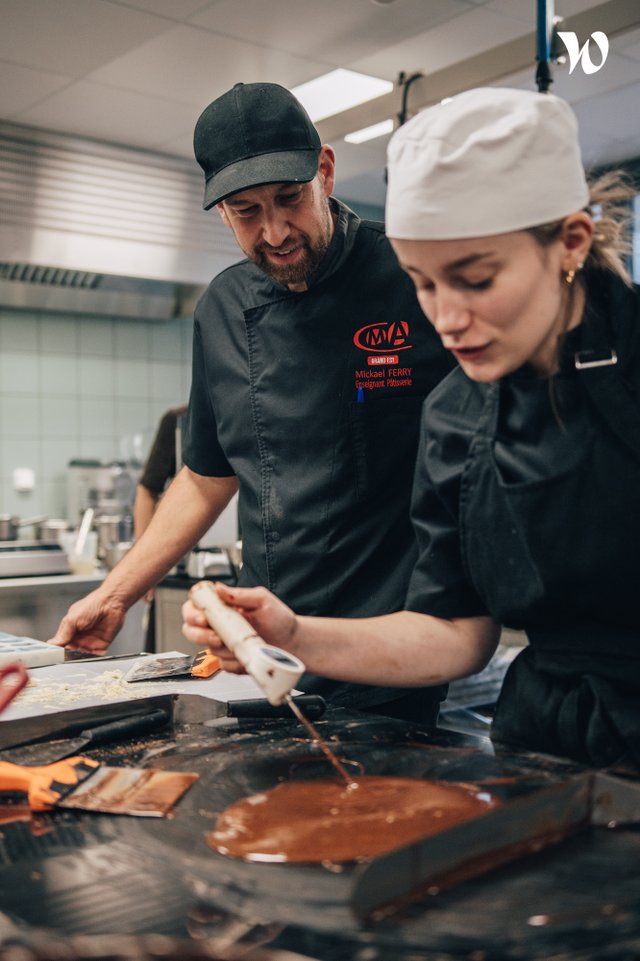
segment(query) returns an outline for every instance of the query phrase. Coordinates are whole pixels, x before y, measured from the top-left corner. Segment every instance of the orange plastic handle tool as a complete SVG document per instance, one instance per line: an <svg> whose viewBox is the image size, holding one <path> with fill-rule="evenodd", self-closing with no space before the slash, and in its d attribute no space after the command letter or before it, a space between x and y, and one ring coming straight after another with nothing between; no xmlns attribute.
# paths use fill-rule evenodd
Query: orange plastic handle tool
<svg viewBox="0 0 640 961"><path fill-rule="evenodd" d="M193 665L191 671L191 675L195 677L210 677L221 669L221 661L218 657L207 649L198 653L194 658Z"/></svg>
<svg viewBox="0 0 640 961"><path fill-rule="evenodd" d="M86 757L76 756L45 766L28 767L0 761L0 792L22 792L27 794L29 806L33 811L42 811L51 810L72 788L86 779L100 764L96 761Z"/></svg>

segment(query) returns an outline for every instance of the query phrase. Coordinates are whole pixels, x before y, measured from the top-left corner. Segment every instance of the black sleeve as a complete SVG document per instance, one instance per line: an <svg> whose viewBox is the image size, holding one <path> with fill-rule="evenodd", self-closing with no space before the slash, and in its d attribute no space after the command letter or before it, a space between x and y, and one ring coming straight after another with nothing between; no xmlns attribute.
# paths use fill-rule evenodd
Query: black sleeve
<svg viewBox="0 0 640 961"><path fill-rule="evenodd" d="M422 416L421 433L412 498L412 520L418 543L419 556L409 584L405 608L411 610L444 618L482 616L487 615L487 610L468 579L462 557L460 521L460 485L474 425L463 420L457 414L461 371L454 371L425 403Z"/></svg>
<svg viewBox="0 0 640 961"><path fill-rule="evenodd" d="M162 418L155 436L150 453L139 482L153 494L158 496L164 491L167 481L175 475L176 467L176 429L178 416L186 410L186 408L179 408L167 411Z"/></svg>
<svg viewBox="0 0 640 961"><path fill-rule="evenodd" d="M231 467L218 440L217 424L208 385L204 347L197 315L194 321L194 329L192 359L192 382L188 408L183 434L182 453L183 463L194 472L203 476L218 477L234 476L234 471Z"/></svg>

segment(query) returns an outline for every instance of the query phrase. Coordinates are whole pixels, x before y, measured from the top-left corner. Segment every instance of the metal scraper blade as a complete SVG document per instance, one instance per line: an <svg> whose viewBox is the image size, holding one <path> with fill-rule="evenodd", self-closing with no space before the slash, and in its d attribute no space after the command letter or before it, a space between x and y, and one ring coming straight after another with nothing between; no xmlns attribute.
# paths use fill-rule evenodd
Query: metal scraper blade
<svg viewBox="0 0 640 961"><path fill-rule="evenodd" d="M179 655L153 658L149 657L135 663L124 676L124 681L131 683L149 680L161 680L176 677L209 677L220 670L220 660L208 650L204 650L192 655Z"/></svg>
<svg viewBox="0 0 640 961"><path fill-rule="evenodd" d="M193 656L180 656L150 659L146 659L133 665L125 674L123 679L128 682L133 682L179 676L190 675L193 662Z"/></svg>
<svg viewBox="0 0 640 961"><path fill-rule="evenodd" d="M199 778L198 774L186 772L174 772L155 769L101 766L57 803L58 807L142 817L165 817L184 793Z"/></svg>

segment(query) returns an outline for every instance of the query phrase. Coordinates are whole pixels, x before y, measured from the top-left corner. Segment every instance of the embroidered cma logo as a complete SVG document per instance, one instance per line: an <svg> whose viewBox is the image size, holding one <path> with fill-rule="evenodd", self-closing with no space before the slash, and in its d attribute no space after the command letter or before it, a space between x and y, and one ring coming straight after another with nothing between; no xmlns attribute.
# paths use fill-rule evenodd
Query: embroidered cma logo
<svg viewBox="0 0 640 961"><path fill-rule="evenodd" d="M598 72L604 65L608 56L609 48L609 41L607 35L601 31L595 31L580 49L576 32L558 32L557 36L564 42L569 58L569 74L571 74L580 61L584 74L589 75ZM594 64L590 57L589 45L591 38L597 46L601 55L601 60L600 64Z"/></svg>
<svg viewBox="0 0 640 961"><path fill-rule="evenodd" d="M408 341L409 325L407 321L391 321L391 322L366 325L358 330L353 337L354 344L359 348L371 353L387 353L392 350L397 351L411 348L412 344Z"/></svg>

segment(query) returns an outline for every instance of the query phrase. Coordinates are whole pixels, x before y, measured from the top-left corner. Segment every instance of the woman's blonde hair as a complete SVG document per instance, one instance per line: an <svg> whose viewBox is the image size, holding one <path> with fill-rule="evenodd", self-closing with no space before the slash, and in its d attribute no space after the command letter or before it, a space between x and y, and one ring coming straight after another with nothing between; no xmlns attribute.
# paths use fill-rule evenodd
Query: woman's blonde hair
<svg viewBox="0 0 640 961"><path fill-rule="evenodd" d="M584 266L593 266L613 271L627 284L632 283L623 259L631 252L630 227L632 220L631 201L637 191L623 170L613 170L603 174L589 184L589 206L588 211L594 219L594 231L592 245ZM547 247L557 239L561 232L564 220L532 227L528 231L542 247Z"/></svg>
<svg viewBox="0 0 640 961"><path fill-rule="evenodd" d="M632 213L631 202L637 191L623 170L612 170L601 175L589 183L589 206L587 210L594 220L594 230L591 247L584 265L610 270L630 286L632 282L623 260L631 251L631 233ZM564 219L532 228L527 231L542 248L548 247L561 235ZM564 288L566 295L564 310L563 334L558 345L557 360L560 356L562 339L568 328L574 309L578 284L585 285L580 272L575 277L576 282L567 283ZM549 377L550 401L558 424L564 428L556 396L554 376Z"/></svg>

